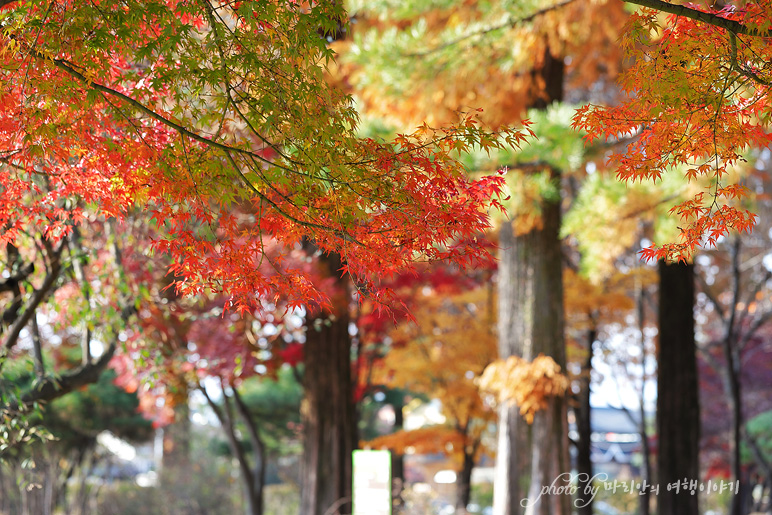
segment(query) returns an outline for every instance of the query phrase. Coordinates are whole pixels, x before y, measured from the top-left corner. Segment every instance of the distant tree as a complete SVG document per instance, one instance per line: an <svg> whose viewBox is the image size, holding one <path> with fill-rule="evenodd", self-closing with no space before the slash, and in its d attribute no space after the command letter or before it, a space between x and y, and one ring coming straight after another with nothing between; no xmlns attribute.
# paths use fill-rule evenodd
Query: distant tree
<svg viewBox="0 0 772 515"><path fill-rule="evenodd" d="M412 312L415 320L402 322L391 334L393 341L392 348L379 365L385 384L410 390L440 400L447 423L441 426L399 431L370 441L368 446L389 448L403 455L407 447L413 447L419 452L442 452L458 462L456 510L465 510L470 501L472 470L485 449L483 441L490 423L495 420L495 411L486 405L475 382L486 366L496 358L492 288L483 284L465 293L453 292L453 284L433 291L427 286L417 296Z"/></svg>
<svg viewBox="0 0 772 515"><path fill-rule="evenodd" d="M35 427L44 428L51 438L28 446L8 448L0 452L0 478L4 494L0 503L3 513L21 513L25 504L30 513L52 513L58 509L68 512L82 512L90 497L87 479L97 463L104 458L97 453L97 436L106 431L117 437L133 443L145 442L154 436L152 424L138 413L139 400L136 394L128 393L114 384L116 373L110 370L101 374L97 382L55 400L33 415L31 421ZM0 384L0 391L4 393L36 380L34 372L26 368L8 367ZM79 477L79 484L74 499L70 494L70 484ZM27 459L34 461L34 467L26 469L20 465ZM27 490L25 485L37 485Z"/></svg>

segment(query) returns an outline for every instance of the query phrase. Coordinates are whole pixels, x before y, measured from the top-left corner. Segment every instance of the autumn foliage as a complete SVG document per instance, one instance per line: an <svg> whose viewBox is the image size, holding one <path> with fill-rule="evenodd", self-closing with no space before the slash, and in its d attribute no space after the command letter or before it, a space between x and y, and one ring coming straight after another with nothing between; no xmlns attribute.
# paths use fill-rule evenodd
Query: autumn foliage
<svg viewBox="0 0 772 515"><path fill-rule="evenodd" d="M437 130L427 126L389 141L357 138L358 116L349 97L329 86L323 74L334 55L320 35L333 31L344 13L338 2L241 2L205 4L178 1L82 2L11 1L0 13L3 27L0 66L0 221L3 242L13 243L27 227L37 227L54 241L69 236L72 227L88 215L122 218L132 209L146 210L163 232L153 246L171 255L176 288L183 293L225 292L229 304L243 311L258 304L257 299L288 299L289 306L328 303L312 275L283 261L285 252L269 253L266 246L277 245L289 252L312 239L320 251L344 255L344 267L363 291L377 297L381 292L378 279L412 267L416 260L448 259L467 266L487 257L471 237L487 225L487 208L497 207L501 181L496 175L475 181L467 179L455 156L473 146L492 148L521 143L524 132L507 129L495 136L479 128L473 112L462 116L456 125Z"/></svg>
<svg viewBox="0 0 772 515"><path fill-rule="evenodd" d="M766 0L739 7L729 6L719 11L703 11L660 3L674 13L665 19L655 10L643 9L631 16L621 44L635 63L621 75L620 84L628 99L614 107L587 105L577 111L574 126L587 132L586 141L592 142L599 138L612 141L629 138L628 145L619 145L610 157L620 179L626 181L657 181L666 173L679 173L700 188L696 193L670 210L679 220L680 242L662 242L643 251L644 259L689 259L698 246L712 246L729 231L749 232L756 220L745 199L749 193L731 172L745 161L744 154L749 147L766 147L772 142L772 137L765 127L772 114L771 90L772 86L772 47L769 43L772 23L772 4Z"/></svg>
<svg viewBox="0 0 772 515"><path fill-rule="evenodd" d="M510 402L518 406L521 413L529 423L533 422L535 414L548 406L548 398L563 395L569 386L569 379L562 373L560 368L551 357L540 354L531 363L516 356L511 356L504 360L496 361L487 367L480 378L479 385L482 391L495 395L498 402Z"/></svg>

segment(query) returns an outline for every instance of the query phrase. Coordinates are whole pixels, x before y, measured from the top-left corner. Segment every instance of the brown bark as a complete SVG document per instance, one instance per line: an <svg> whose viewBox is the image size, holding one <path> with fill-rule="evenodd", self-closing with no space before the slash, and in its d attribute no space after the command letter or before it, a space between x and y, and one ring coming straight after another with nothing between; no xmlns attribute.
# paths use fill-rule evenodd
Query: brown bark
<svg viewBox="0 0 772 515"><path fill-rule="evenodd" d="M345 514L351 512L352 453L356 446L356 420L351 372L351 338L349 334L348 289L344 279L337 279L337 291L332 300L333 312L320 314L308 320L304 350L305 370L303 380L305 396L301 406L304 448L302 460L300 514L321 515ZM341 258L334 255L321 259L330 277L340 277Z"/></svg>
<svg viewBox="0 0 772 515"><path fill-rule="evenodd" d="M401 513L401 509L405 506L402 497L402 492L404 488L404 455L392 452L392 504L396 513ZM403 429L404 421L404 397L400 394L398 400L393 403L393 407L395 412L395 419L393 429L395 432Z"/></svg>
<svg viewBox="0 0 772 515"><path fill-rule="evenodd" d="M637 295L637 312L638 326L640 338L641 362L643 367L641 387L639 393L639 415L638 422L641 441L641 452L643 460L641 471L641 481L648 486L653 484L651 464L651 454L649 445L645 406L644 394L646 383L646 362L648 357L645 333L645 293L643 287L639 284ZM650 500L651 493L649 488L644 488L639 495L639 507L640 515L649 515L651 510Z"/></svg>
<svg viewBox="0 0 772 515"><path fill-rule="evenodd" d="M563 307L562 254L559 236L561 216L560 203L544 203L542 207L543 225L541 231L532 231L533 237L526 252L530 253L531 267L530 274L533 279L531 350L530 360L541 354L549 356L560 366L562 371L566 371L566 359L563 329ZM551 490L543 494L543 489L553 484L567 486L566 474L570 473L568 450L567 404L565 396L549 397L547 408L536 413L532 429L531 485L528 495L528 505L525 511L526 515L567 515L571 513L571 495Z"/></svg>
<svg viewBox="0 0 772 515"><path fill-rule="evenodd" d="M475 464L474 459L475 449L464 450L463 463L456 482L456 514L466 513L466 508L470 502L471 494L471 476Z"/></svg>
<svg viewBox="0 0 772 515"><path fill-rule="evenodd" d="M525 234L515 236L511 223L504 222L500 231L499 304L499 353L502 360L514 355L530 360L542 353L551 357L565 370L565 352L563 336L563 301L561 244L559 236L561 213L560 202L545 201L541 205L543 225ZM565 397L553 399L548 409L537 415L532 428L528 427L515 406L502 406L499 411L499 427L496 480L494 487L494 515L515 515L523 512L526 494L533 502L527 513L547 513L557 515L570 514L570 496L560 495L553 498L538 495L542 484L549 485L559 474L569 471L566 408ZM533 94L532 108L544 108L563 97L564 64L562 58L553 56L547 46L540 67L532 71L538 83L544 84L542 90ZM558 170L551 170L553 180L559 180Z"/></svg>
<svg viewBox="0 0 772 515"><path fill-rule="evenodd" d="M498 288L499 310L498 326L499 338L499 354L502 359L512 356L524 357L531 354L526 343L524 323L530 318L530 310L524 299L529 297L528 290L531 284L525 280L528 276L525 256L520 256L518 251L522 244L514 235L511 224L505 221L500 229L499 238L500 250ZM528 488L527 480L530 467L530 432L517 407L505 404L499 408L499 417L496 471L494 486L494 514L499 515L513 515L521 513L520 502Z"/></svg>
<svg viewBox="0 0 772 515"><path fill-rule="evenodd" d="M577 405L574 410L578 435L577 448L577 495L575 503L577 515L593 515L593 501L594 497L591 492L593 469L591 458L591 408L590 404L593 345L598 333L593 328L587 334L587 355L582 366L581 375L579 382L579 391L576 397Z"/></svg>
<svg viewBox="0 0 772 515"><path fill-rule="evenodd" d="M700 435L700 418L693 309L694 303L694 276L693 265L683 264L667 264L659 262L660 289L659 296L659 324L657 410L658 455L657 466L659 490L657 503L659 515L698 515L698 496L682 489L677 494L675 489L669 490L668 485L684 479L699 481L698 447Z"/></svg>
<svg viewBox="0 0 772 515"><path fill-rule="evenodd" d="M725 390L731 413L731 431L732 437L730 442L732 479L740 482L738 491L733 494L730 509L730 515L743 515L748 512L749 485L743 474L741 458L742 428L744 424L742 408L742 392L740 378L741 370L740 347L737 341L738 312L737 307L740 302L741 282L740 254L741 242L740 237L736 237L730 246L731 266L731 283L732 303L729 310L729 315L722 344L726 363L726 375L724 381Z"/></svg>

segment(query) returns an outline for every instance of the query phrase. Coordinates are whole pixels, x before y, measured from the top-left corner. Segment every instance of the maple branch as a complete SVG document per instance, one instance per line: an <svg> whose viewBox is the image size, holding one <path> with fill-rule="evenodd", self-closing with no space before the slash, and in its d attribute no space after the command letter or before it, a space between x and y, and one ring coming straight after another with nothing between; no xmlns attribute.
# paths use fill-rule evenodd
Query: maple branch
<svg viewBox="0 0 772 515"><path fill-rule="evenodd" d="M238 392L236 386L231 386L232 390L232 396L235 402L235 405L246 426L251 439L254 442L262 442L257 428L247 406Z"/></svg>
<svg viewBox="0 0 772 515"><path fill-rule="evenodd" d="M265 461L266 447L263 438L261 437L259 427L251 415L247 406L243 400L236 387L231 387L236 408L246 426L255 455L254 464L252 472L253 486L256 478L261 479L261 483L265 472Z"/></svg>
<svg viewBox="0 0 772 515"><path fill-rule="evenodd" d="M770 460L766 459L758 444L757 439L748 434L747 428L743 433L743 437L757 463L763 470L768 478L772 473L772 464Z"/></svg>
<svg viewBox="0 0 772 515"><path fill-rule="evenodd" d="M752 290L748 292L741 315L739 319L738 325L743 326L751 314L751 307L760 291L764 288L769 280L772 279L772 272L766 271L762 279L757 282ZM762 312L759 316L764 316Z"/></svg>
<svg viewBox="0 0 772 515"><path fill-rule="evenodd" d="M270 204L279 214L291 221L303 226L331 232L342 238L346 241L354 242L364 246L364 243L358 241L347 233L343 231L311 222L307 221L303 221L293 216L285 211L276 203L254 186L244 174L227 149L224 153L234 169L246 186L255 194L263 200ZM267 182L268 186L285 199L289 201L289 199L278 191L270 182Z"/></svg>
<svg viewBox="0 0 772 515"><path fill-rule="evenodd" d="M43 55L33 51L33 55L44 60L49 60L58 68L64 71L87 86L105 94L113 96L125 102L166 126L194 140L222 151L234 167L238 175L249 189L274 207L281 215L302 226L331 232L347 241L362 244L345 231L307 221L303 221L288 214L256 188L246 177L235 163L230 153L233 152L254 158L266 163L273 164L265 158L248 150L230 146L204 137L170 120L146 106L137 100L123 93L90 80L72 67L71 63L60 59L47 59ZM269 182L270 187L275 190Z"/></svg>
<svg viewBox="0 0 772 515"><path fill-rule="evenodd" d="M90 80L84 75L73 68L73 64L61 59L50 59L40 53L32 51L32 55L43 60L49 60L58 68L64 71L86 86L95 90L117 98L123 101L149 116L164 125L188 137L205 145L213 147L225 152L230 151L253 156L263 161L267 161L266 159L248 150L230 146L207 138L180 125L165 117L141 103L141 102L127 95L116 90Z"/></svg>
<svg viewBox="0 0 772 515"><path fill-rule="evenodd" d="M731 65L731 69L735 70L742 75L762 85L768 86L772 85L772 82L764 80L751 70L739 65L737 58L737 37L735 33L729 32L731 53L730 55Z"/></svg>
<svg viewBox="0 0 772 515"><path fill-rule="evenodd" d="M726 30L733 34L740 34L764 37L772 37L772 31L768 31L764 33L759 33L745 25L737 21L724 18L720 16L684 6L672 4L661 0L621 0L626 3L629 3L688 18L721 28Z"/></svg>
<svg viewBox="0 0 772 515"><path fill-rule="evenodd" d="M742 351L751 339L761 327L771 320L772 320L772 311L767 311L758 317L754 319L750 326L746 332L740 339L738 343L739 350Z"/></svg>
<svg viewBox="0 0 772 515"><path fill-rule="evenodd" d="M422 57L460 43L475 36L483 36L493 32L507 28L512 28L520 24L532 21L536 18L549 12L563 7L572 3L577 0L563 0L563 1L548 7L538 10L527 16L519 18L509 17L503 22L481 30L472 32L424 51L405 54L405 57Z"/></svg>

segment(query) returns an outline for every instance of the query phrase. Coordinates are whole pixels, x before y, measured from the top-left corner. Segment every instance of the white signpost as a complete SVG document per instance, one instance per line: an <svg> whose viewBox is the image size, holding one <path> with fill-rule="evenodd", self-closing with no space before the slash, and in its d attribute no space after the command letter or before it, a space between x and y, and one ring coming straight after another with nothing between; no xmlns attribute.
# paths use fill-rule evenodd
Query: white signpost
<svg viewBox="0 0 772 515"><path fill-rule="evenodd" d="M391 515L392 511L391 482L391 453L387 450L354 450L353 455L353 515Z"/></svg>

